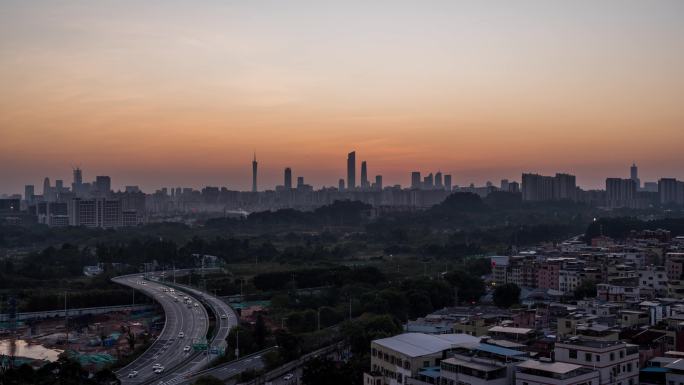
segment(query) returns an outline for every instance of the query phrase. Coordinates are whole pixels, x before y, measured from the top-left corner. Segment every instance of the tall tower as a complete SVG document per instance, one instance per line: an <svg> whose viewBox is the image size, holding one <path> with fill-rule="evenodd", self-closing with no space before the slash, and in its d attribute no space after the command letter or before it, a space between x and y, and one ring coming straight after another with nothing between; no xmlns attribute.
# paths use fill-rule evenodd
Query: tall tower
<svg viewBox="0 0 684 385"><path fill-rule="evenodd" d="M347 163L347 189L352 190L356 188L356 184L355 163L355 151L353 151L348 154Z"/></svg>
<svg viewBox="0 0 684 385"><path fill-rule="evenodd" d="M258 164L257 162L255 152L254 155L252 163L252 192L257 192L257 168Z"/></svg>
<svg viewBox="0 0 684 385"><path fill-rule="evenodd" d="M287 167L289 168L285 168L284 173L284 187L287 189L291 189L292 187L292 175L291 168Z"/></svg>
<svg viewBox="0 0 684 385"><path fill-rule="evenodd" d="M367 175L367 165L366 161L362 161L361 166L361 181L360 181L362 189L366 189L369 187L369 183Z"/></svg>
<svg viewBox="0 0 684 385"><path fill-rule="evenodd" d="M630 179L634 181L636 184L637 189L638 189L642 186L640 186L640 181L638 177L638 168L634 162L630 168Z"/></svg>
<svg viewBox="0 0 684 385"><path fill-rule="evenodd" d="M73 175L72 192L74 192L77 196L81 194L82 186L82 170L78 167L73 169Z"/></svg>
<svg viewBox="0 0 684 385"><path fill-rule="evenodd" d="M52 189L51 191L50 181L48 177L46 177L44 178L43 189L43 196L45 200L49 200L51 199L51 195Z"/></svg>

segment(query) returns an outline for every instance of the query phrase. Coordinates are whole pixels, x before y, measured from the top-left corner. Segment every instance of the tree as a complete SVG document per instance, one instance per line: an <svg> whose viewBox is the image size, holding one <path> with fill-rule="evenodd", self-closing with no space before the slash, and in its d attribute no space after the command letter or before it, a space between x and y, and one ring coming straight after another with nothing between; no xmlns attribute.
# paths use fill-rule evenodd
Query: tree
<svg viewBox="0 0 684 385"><path fill-rule="evenodd" d="M301 344L299 338L287 331L282 329L278 329L275 333L276 342L279 348L279 352L286 361L290 361L298 358L301 354Z"/></svg>
<svg viewBox="0 0 684 385"><path fill-rule="evenodd" d="M575 299L593 298L596 297L596 282L589 280L585 280L574 290L573 294Z"/></svg>
<svg viewBox="0 0 684 385"><path fill-rule="evenodd" d="M465 302L469 303L478 302L481 297L485 294L485 283L479 276L460 270L456 270L445 275L445 279L454 287L459 302Z"/></svg>
<svg viewBox="0 0 684 385"><path fill-rule="evenodd" d="M129 328L126 337L126 339L129 346L129 348L132 352L134 350L136 341L136 337L134 333Z"/></svg>
<svg viewBox="0 0 684 385"><path fill-rule="evenodd" d="M265 323L261 314L258 314L256 320L254 328L254 334L255 342L259 350L265 348L265 342L268 330L267 329Z"/></svg>
<svg viewBox="0 0 684 385"><path fill-rule="evenodd" d="M520 292L521 292L520 288L516 285L512 283L508 283L503 285L496 287L493 294L493 300L495 305L503 308L507 308L519 302Z"/></svg>
<svg viewBox="0 0 684 385"><path fill-rule="evenodd" d="M319 358L317 357L307 362L302 371L301 381L302 385L318 385L322 384L335 385L339 385L348 384L344 377L342 377L340 371L332 361L326 358Z"/></svg>

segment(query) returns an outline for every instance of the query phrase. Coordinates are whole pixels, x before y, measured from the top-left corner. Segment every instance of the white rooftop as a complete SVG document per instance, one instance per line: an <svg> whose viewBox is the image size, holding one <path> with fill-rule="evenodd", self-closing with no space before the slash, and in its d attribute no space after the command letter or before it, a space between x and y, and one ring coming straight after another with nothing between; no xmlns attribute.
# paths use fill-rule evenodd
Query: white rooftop
<svg viewBox="0 0 684 385"><path fill-rule="evenodd" d="M375 340L374 339L373 343L392 350L410 357L419 357L425 355L433 354L459 346L465 346L480 342L480 338L464 334L444 334L434 335L419 333L405 333L396 336Z"/></svg>
<svg viewBox="0 0 684 385"><path fill-rule="evenodd" d="M564 374L572 371L582 367L583 366L568 363L558 362L543 362L532 360L528 360L516 365L519 367L538 370L553 373Z"/></svg>
<svg viewBox="0 0 684 385"><path fill-rule="evenodd" d="M491 332L511 333L516 334L526 334L532 331L534 329L524 328L509 327L499 326L495 326L487 330Z"/></svg>

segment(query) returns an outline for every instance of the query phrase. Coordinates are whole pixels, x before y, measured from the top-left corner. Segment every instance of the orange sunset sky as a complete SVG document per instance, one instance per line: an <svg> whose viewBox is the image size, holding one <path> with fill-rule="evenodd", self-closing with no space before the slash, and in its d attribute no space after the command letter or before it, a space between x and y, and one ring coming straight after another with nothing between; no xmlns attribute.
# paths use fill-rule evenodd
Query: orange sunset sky
<svg viewBox="0 0 684 385"><path fill-rule="evenodd" d="M520 172L573 172L582 188L603 187L606 176L627 177L632 160L639 164L642 182L665 177L684 179L684 1L398 1L208 1L1 1L0 9L0 193L23 192L23 184L35 184L39 194L44 176L71 183L71 165L81 165L87 182L97 175L111 175L114 189L139 184L147 193L164 186L226 186L232 189L249 188L252 152L257 151L260 190L282 183L282 169L288 166L316 187L335 185L345 173L347 151L357 150L357 162L368 160L369 175L383 174L386 183L408 185L411 171L452 173L455 185L520 178Z"/></svg>

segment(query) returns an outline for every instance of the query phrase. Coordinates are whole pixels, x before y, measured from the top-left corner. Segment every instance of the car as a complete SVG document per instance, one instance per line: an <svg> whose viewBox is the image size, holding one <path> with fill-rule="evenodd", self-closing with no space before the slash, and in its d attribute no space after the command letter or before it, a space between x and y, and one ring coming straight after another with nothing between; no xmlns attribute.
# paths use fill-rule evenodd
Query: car
<svg viewBox="0 0 684 385"><path fill-rule="evenodd" d="M155 369L154 368L154 372L155 374L159 374L163 373L163 372L165 368L162 366L160 367L159 367Z"/></svg>
<svg viewBox="0 0 684 385"><path fill-rule="evenodd" d="M291 373L286 374L283 378L284 380L288 381L292 379L293 379L294 375Z"/></svg>
<svg viewBox="0 0 684 385"><path fill-rule="evenodd" d="M184 332L181 331L180 333L179 331L178 338L184 338Z"/></svg>
<svg viewBox="0 0 684 385"><path fill-rule="evenodd" d="M190 346L186 345L183 349L184 352L189 352L191 348Z"/></svg>
<svg viewBox="0 0 684 385"><path fill-rule="evenodd" d="M155 370L161 367L162 367L162 365L158 363L155 363L152 367L153 370Z"/></svg>
<svg viewBox="0 0 684 385"><path fill-rule="evenodd" d="M128 378L133 378L137 376L138 374L138 372L136 371L131 371L130 373L129 371Z"/></svg>
<svg viewBox="0 0 684 385"><path fill-rule="evenodd" d="M199 307L199 305L196 301L194 304L195 307Z"/></svg>
<svg viewBox="0 0 684 385"><path fill-rule="evenodd" d="M219 317L222 319L226 319L226 315L224 314L223 314Z"/></svg>

